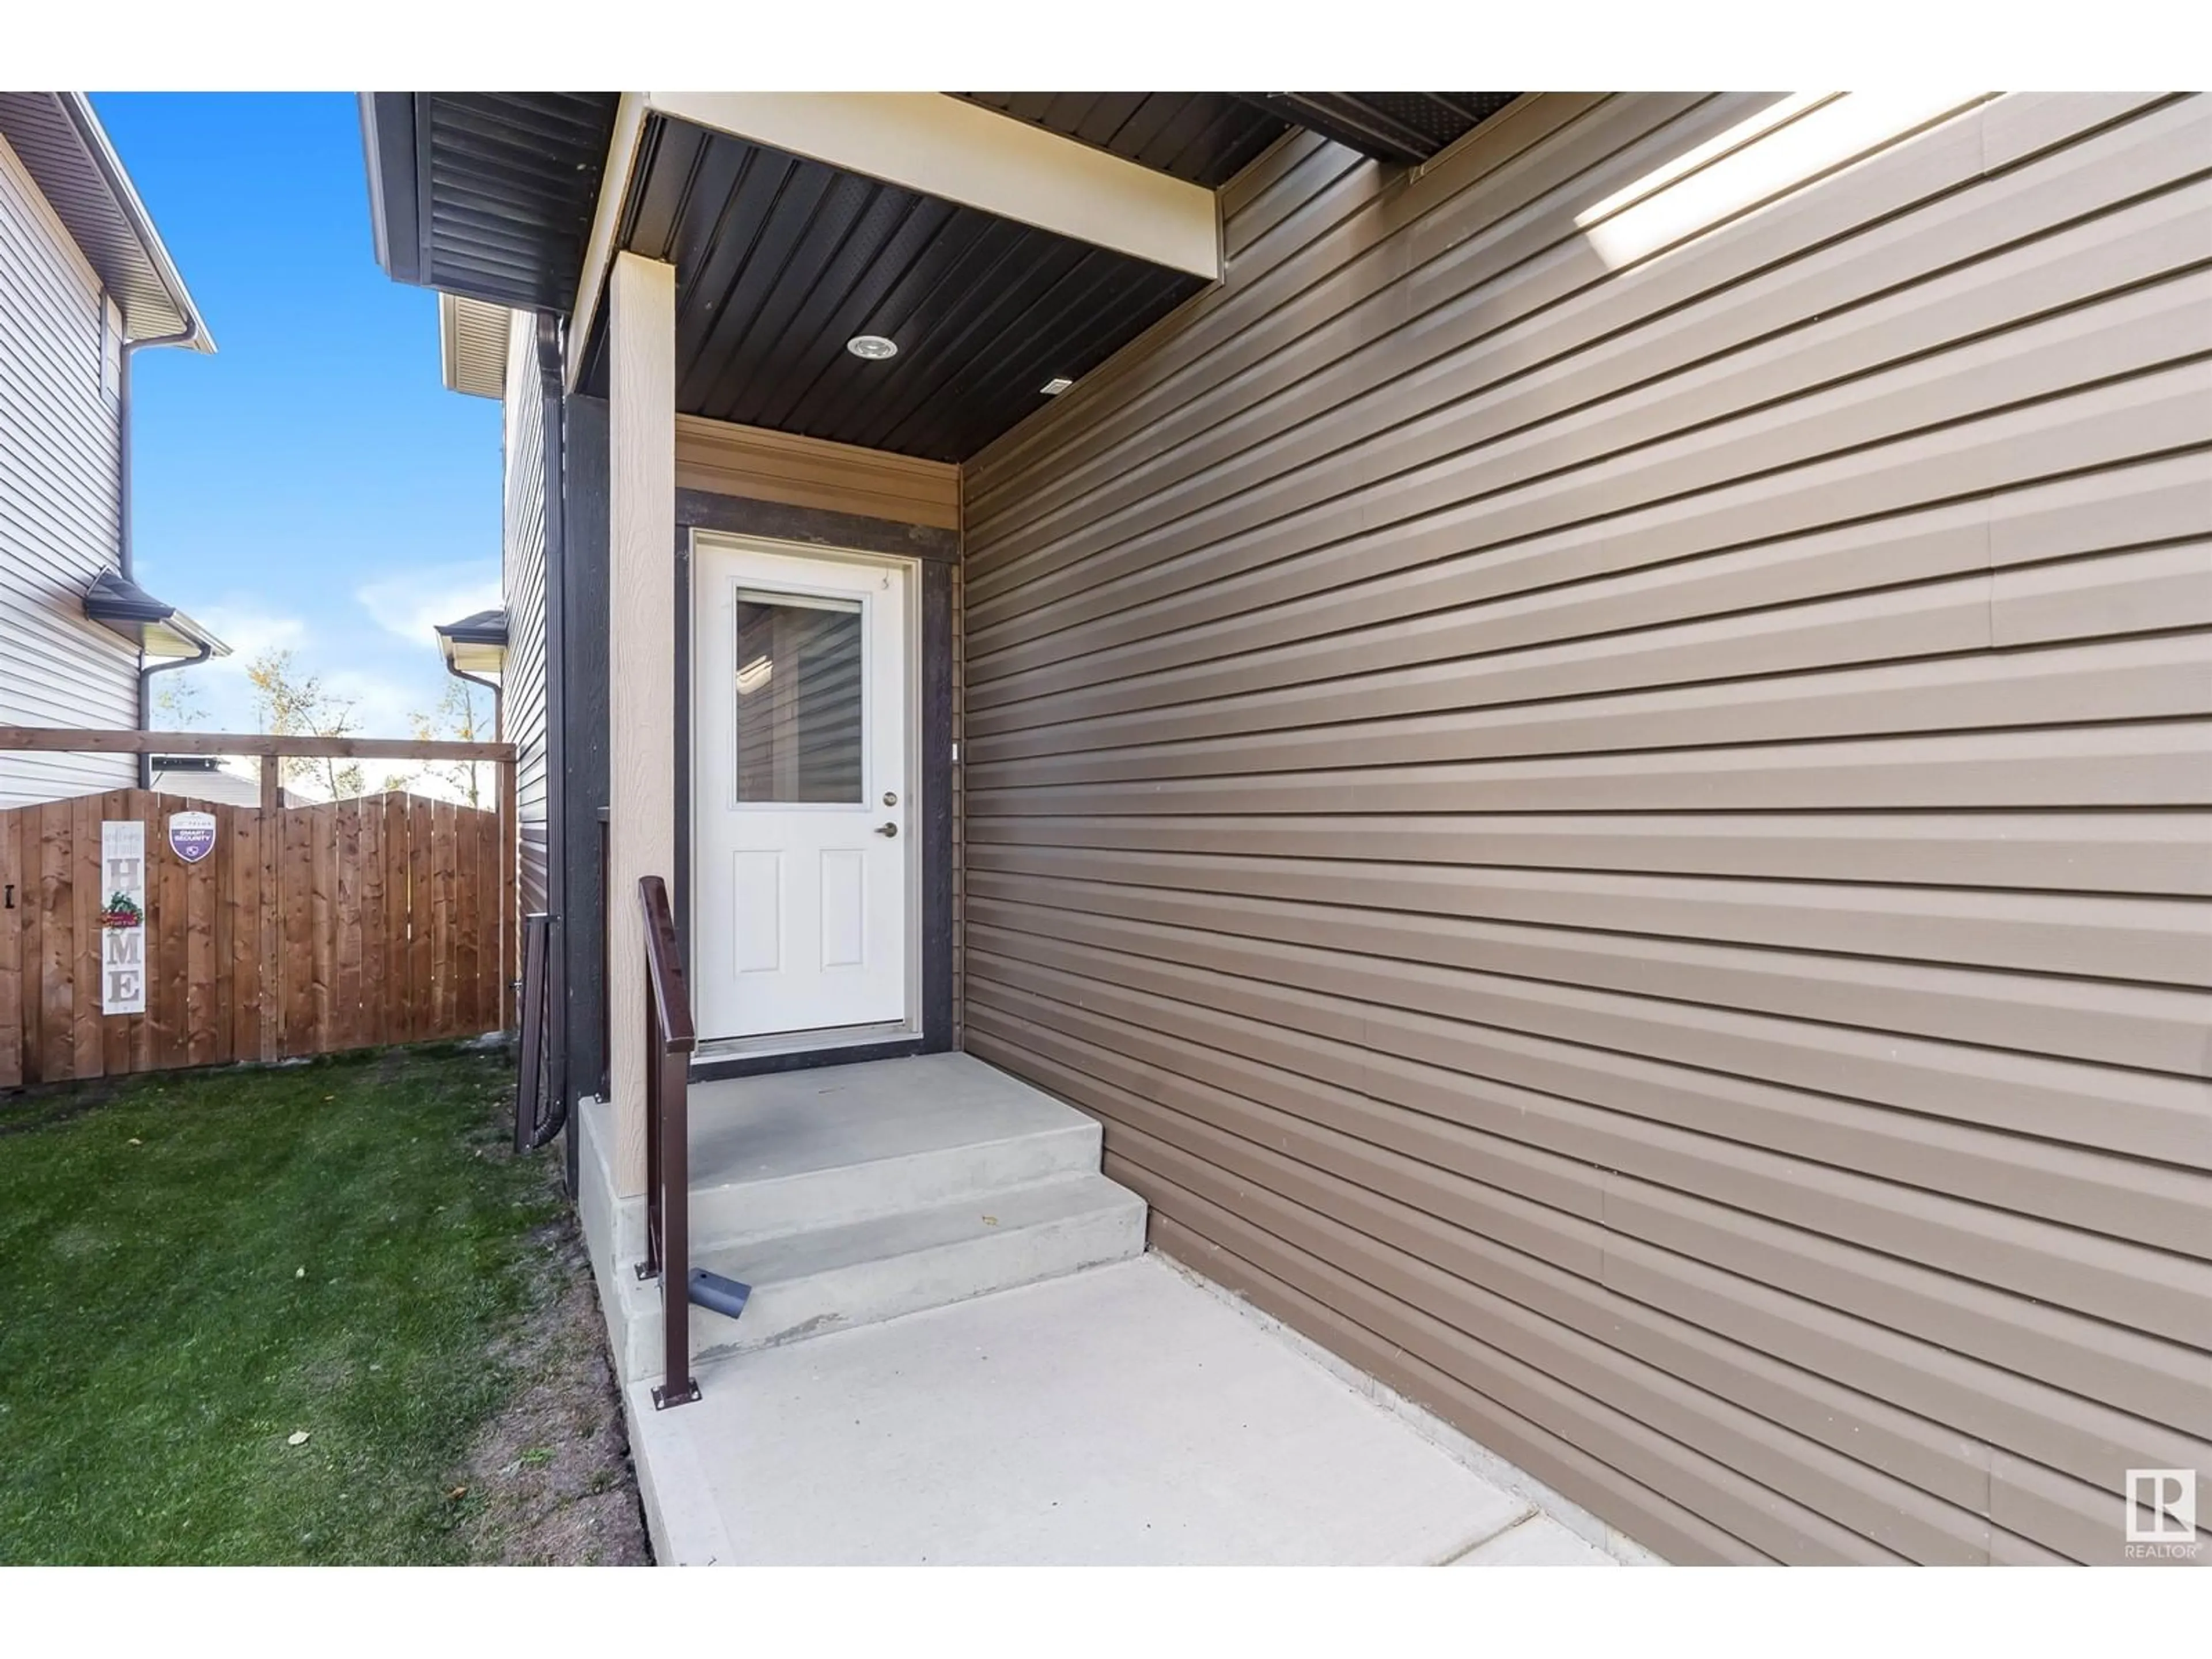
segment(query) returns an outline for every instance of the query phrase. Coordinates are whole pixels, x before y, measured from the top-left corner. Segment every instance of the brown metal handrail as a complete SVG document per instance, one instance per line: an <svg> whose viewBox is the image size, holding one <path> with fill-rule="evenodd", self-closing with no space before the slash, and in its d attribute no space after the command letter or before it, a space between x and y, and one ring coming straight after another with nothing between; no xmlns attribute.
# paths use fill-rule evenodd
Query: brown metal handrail
<svg viewBox="0 0 2212 1659"><path fill-rule="evenodd" d="M651 1391L657 1409L698 1400L701 1391L690 1370L689 1315L691 1277L689 1266L687 1083L690 1054L696 1046L696 1035L667 893L662 878L647 874L639 879L647 972L646 1040L646 1122L647 1126L646 1261L637 1268L640 1279L659 1278L663 1301L665 1362L663 1383Z"/></svg>

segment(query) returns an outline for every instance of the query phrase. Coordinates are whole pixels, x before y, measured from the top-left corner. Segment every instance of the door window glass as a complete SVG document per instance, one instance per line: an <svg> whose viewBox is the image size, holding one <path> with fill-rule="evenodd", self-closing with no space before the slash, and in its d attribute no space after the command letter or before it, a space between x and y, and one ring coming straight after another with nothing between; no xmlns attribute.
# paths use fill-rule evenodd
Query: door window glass
<svg viewBox="0 0 2212 1659"><path fill-rule="evenodd" d="M736 660L737 799L743 803L861 804L863 798L863 618L860 601L742 592L736 598Z"/></svg>

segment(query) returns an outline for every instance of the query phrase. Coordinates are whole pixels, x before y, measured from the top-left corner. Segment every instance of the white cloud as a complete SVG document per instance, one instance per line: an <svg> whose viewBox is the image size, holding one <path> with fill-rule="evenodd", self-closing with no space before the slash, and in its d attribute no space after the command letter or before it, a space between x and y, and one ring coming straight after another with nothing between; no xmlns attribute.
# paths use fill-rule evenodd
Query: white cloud
<svg viewBox="0 0 2212 1659"><path fill-rule="evenodd" d="M204 728L226 732L256 730L253 694L246 674L247 665L268 650L305 650L311 635L305 619L262 610L250 599L235 599L197 610L195 617L231 648L231 654L179 671L199 695Z"/></svg>
<svg viewBox="0 0 2212 1659"><path fill-rule="evenodd" d="M268 649L299 648L306 641L308 631L305 620L297 617L270 614L254 606L250 600L234 600L199 610L197 618L233 649L233 656L224 661L242 665Z"/></svg>
<svg viewBox="0 0 2212 1659"><path fill-rule="evenodd" d="M375 623L389 632L417 646L434 647L434 627L501 604L501 578L497 567L472 563L417 568L389 575L356 589L355 598Z"/></svg>
<svg viewBox="0 0 2212 1659"><path fill-rule="evenodd" d="M296 672L319 675L325 694L353 703L352 729L363 735L398 738L411 735L410 714L433 708L446 678L427 632L416 641L416 653L396 653L383 638L338 623L319 628L301 617L272 611L247 597L201 608L198 618L233 649L230 655L184 671L198 693L202 730L249 732L258 729L258 712L247 669L270 650L295 652Z"/></svg>
<svg viewBox="0 0 2212 1659"><path fill-rule="evenodd" d="M420 684L372 671L352 668L337 668L323 672L322 685L329 695L352 703L355 729L368 735L410 735L410 714L428 708Z"/></svg>

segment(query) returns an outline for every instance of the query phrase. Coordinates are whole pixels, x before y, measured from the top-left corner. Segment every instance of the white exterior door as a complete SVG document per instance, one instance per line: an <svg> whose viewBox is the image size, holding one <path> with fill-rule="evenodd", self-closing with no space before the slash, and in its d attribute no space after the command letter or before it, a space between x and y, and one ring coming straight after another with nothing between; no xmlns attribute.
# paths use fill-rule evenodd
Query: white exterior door
<svg viewBox="0 0 2212 1659"><path fill-rule="evenodd" d="M908 1018L909 828L921 822L909 809L908 572L898 566L701 541L695 549L692 993L702 1039L734 1039L901 1021Z"/></svg>

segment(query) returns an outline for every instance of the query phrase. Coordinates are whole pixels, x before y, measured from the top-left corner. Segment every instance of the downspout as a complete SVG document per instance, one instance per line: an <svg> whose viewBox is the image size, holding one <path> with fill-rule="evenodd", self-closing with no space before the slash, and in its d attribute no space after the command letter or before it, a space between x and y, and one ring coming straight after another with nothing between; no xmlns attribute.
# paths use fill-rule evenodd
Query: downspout
<svg viewBox="0 0 2212 1659"><path fill-rule="evenodd" d="M174 334L124 340L119 347L118 378L119 434L118 450L118 571L125 580L133 580L131 386L133 354L141 348L189 344L200 334L199 320L196 313L188 316L186 328ZM157 672L202 664L213 655L212 647L204 642L198 656L146 665L142 641L137 702L137 730L150 730L150 678ZM149 751L138 756L138 787L143 790L152 787L153 757Z"/></svg>
<svg viewBox="0 0 2212 1659"><path fill-rule="evenodd" d="M495 741L503 741L503 698L499 683L461 671L448 659L446 671L454 678L482 686L490 691L494 696Z"/></svg>
<svg viewBox="0 0 2212 1659"><path fill-rule="evenodd" d="M214 653L212 646L203 642L197 654L191 657L165 659L140 667L138 686L139 731L149 731L150 679L156 673L198 665L209 661ZM139 754L139 788L152 788L154 757L149 750Z"/></svg>

